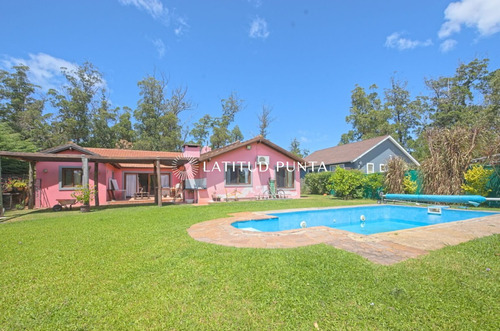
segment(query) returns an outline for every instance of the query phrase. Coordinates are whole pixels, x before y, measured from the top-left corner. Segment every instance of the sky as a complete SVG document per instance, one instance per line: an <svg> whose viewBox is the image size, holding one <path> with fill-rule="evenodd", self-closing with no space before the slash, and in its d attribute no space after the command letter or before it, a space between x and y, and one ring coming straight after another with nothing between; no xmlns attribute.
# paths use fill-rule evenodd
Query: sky
<svg viewBox="0 0 500 331"><path fill-rule="evenodd" d="M170 88L185 87L194 107L181 115L182 124L190 126L205 114L221 115L221 100L236 92L246 106L235 118L246 140L259 134L257 115L264 105L271 108L274 120L270 125L268 139L287 149L293 138L297 138L305 149L312 151L337 145L341 135L351 129L344 119L349 113L351 92L357 84L365 88L377 83L380 95L390 84L391 76L406 82L412 95L428 94L423 79L453 75L458 65L479 58L490 58L490 71L500 68L500 0L466 0L454 1L432 0L409 1L399 0L370 1L298 0L195 0L191 1L145 0L18 0L0 2L0 69L7 70L21 62L31 68L31 80L42 87L42 91L62 86L60 67L74 68L86 61L92 62L104 75L106 89L113 106L135 108L140 97L137 82L154 73L168 76Z"/></svg>

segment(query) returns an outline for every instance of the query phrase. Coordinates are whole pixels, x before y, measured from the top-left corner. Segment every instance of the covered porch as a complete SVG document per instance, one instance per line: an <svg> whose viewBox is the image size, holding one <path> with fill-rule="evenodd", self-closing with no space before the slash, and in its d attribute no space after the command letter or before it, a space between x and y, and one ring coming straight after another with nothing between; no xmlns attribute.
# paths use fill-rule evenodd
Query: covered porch
<svg viewBox="0 0 500 331"><path fill-rule="evenodd" d="M27 162L29 166L28 181L28 209L33 209L35 206L36 190L35 184L37 175L35 170L38 162L53 162L59 164L79 163L81 170L81 185L89 188L91 176L90 167L92 165L93 173L92 179L95 187L94 202L96 207L100 205L100 196L108 194L110 188L108 183L102 183L99 178L99 169L104 168L108 165L112 165L116 167L121 164L133 164L138 165L153 166L153 170L151 180L153 181L148 189L147 200L143 197L144 202L140 201L135 196L133 201L127 200L116 203L140 203L153 202L159 206L166 202L172 202L179 201L178 197L171 197L170 194L165 195L162 189L162 169L174 169L187 163L189 159L181 156L171 157L147 157L143 156L139 157L113 157L96 155L78 154L52 154L39 152L35 153L0 151L0 157L15 159ZM3 199L0 199L0 216L2 216L4 211L3 204ZM2 178L1 163L0 158L0 179Z"/></svg>

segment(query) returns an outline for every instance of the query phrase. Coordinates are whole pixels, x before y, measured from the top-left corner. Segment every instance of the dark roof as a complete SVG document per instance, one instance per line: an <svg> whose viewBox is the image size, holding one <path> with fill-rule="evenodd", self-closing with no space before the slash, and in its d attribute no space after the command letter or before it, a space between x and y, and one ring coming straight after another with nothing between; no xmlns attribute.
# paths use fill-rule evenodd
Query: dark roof
<svg viewBox="0 0 500 331"><path fill-rule="evenodd" d="M213 150L209 152L201 154L200 158L200 162L208 160L214 157L246 146L253 143L262 143L275 150L281 153L298 162L304 163L304 159L303 159L273 143L259 135L251 139L242 142L238 141L218 149Z"/></svg>
<svg viewBox="0 0 500 331"><path fill-rule="evenodd" d="M323 162L326 164L337 164L354 162L355 161L386 140L390 140L411 160L417 165L420 165L414 158L389 135L386 135L357 142L336 146L316 151L304 158L308 162Z"/></svg>

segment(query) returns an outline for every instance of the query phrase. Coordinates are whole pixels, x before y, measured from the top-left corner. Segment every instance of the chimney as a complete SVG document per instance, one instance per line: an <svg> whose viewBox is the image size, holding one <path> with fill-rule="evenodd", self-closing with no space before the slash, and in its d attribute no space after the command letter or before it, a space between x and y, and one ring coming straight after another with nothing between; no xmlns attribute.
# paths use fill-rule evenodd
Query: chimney
<svg viewBox="0 0 500 331"><path fill-rule="evenodd" d="M200 145L196 144L185 144L183 147L183 156L194 157L200 157Z"/></svg>

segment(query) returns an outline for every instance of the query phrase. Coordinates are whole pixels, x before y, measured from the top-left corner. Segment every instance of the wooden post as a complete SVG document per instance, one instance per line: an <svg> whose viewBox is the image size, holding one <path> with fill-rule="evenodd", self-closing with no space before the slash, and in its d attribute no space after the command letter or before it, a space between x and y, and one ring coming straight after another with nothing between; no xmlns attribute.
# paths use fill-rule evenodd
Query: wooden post
<svg viewBox="0 0 500 331"><path fill-rule="evenodd" d="M150 184L155 186L155 190L153 191L154 197L154 203L157 204L158 202L158 195L156 190L157 186L156 184L156 180L154 180L154 182ZM153 178L155 178L157 173L157 165L156 161L154 162L153 163L154 168L153 171Z"/></svg>
<svg viewBox="0 0 500 331"><path fill-rule="evenodd" d="M159 207L162 207L162 196L161 179L161 175L160 160L156 160L155 162L156 174L156 178L157 198L157 202Z"/></svg>
<svg viewBox="0 0 500 331"><path fill-rule="evenodd" d="M82 185L84 188L88 188L89 186L89 175L88 162L88 158L84 155L82 155Z"/></svg>
<svg viewBox="0 0 500 331"><path fill-rule="evenodd" d="M0 217L4 216L3 201L3 191L1 186L2 178L2 173L1 160L1 156L0 158Z"/></svg>
<svg viewBox="0 0 500 331"><path fill-rule="evenodd" d="M94 198L95 202L95 206L99 206L99 196L98 187L99 181L98 183L99 178L98 173L99 169L98 162L95 162L94 165L94 180L95 194Z"/></svg>
<svg viewBox="0 0 500 331"><path fill-rule="evenodd" d="M35 170L36 162L34 161L30 161L29 164L29 169L28 190L28 209L32 209L34 208L35 200Z"/></svg>

